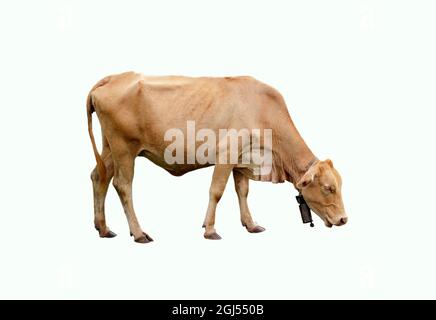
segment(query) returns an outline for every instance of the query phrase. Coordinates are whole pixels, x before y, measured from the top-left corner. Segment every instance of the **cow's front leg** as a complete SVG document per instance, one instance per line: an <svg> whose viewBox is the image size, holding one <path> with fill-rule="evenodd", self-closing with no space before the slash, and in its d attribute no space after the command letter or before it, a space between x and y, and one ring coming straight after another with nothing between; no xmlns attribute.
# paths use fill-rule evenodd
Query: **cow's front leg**
<svg viewBox="0 0 436 320"><path fill-rule="evenodd" d="M209 202L207 211L203 226L205 229L204 237L207 239L217 240L221 238L217 233L214 227L215 222L215 218L216 208L217 204L221 198L225 189L226 184L234 165L215 165L211 184L209 192Z"/></svg>
<svg viewBox="0 0 436 320"><path fill-rule="evenodd" d="M124 152L122 156L116 156L114 153L114 179L113 184L119 196L128 221L130 232L134 237L135 242L146 243L154 240L144 232L142 230L137 219L133 206L132 193L132 184L134 172L134 156Z"/></svg>
<svg viewBox="0 0 436 320"><path fill-rule="evenodd" d="M254 222L248 207L247 199L249 188L249 179L244 175L236 169L233 169L233 175L235 184L235 188L238 196L240 211L241 222L244 227L246 227L247 231L251 233L257 233L265 231L265 229Z"/></svg>

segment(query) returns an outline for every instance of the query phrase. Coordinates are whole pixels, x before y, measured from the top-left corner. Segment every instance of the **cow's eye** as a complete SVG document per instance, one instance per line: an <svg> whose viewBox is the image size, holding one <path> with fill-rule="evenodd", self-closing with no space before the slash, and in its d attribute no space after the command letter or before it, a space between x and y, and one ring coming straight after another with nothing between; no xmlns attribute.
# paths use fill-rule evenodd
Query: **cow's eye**
<svg viewBox="0 0 436 320"><path fill-rule="evenodd" d="M327 193L335 194L334 193L336 192L336 188L333 186L325 185L324 187L323 185L323 190Z"/></svg>

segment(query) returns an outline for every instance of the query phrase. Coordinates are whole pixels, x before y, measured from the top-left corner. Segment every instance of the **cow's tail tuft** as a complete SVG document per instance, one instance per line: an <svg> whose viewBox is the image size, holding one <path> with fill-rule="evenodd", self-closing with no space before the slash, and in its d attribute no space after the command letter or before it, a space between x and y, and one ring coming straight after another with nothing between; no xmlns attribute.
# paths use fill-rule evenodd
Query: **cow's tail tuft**
<svg viewBox="0 0 436 320"><path fill-rule="evenodd" d="M92 114L95 110L93 103L92 96L92 89L88 96L87 101L87 111L88 129L89 137L90 137L97 165L97 169L100 179L104 181L106 178L106 168L104 162L101 157L97 149L93 133L92 124Z"/></svg>

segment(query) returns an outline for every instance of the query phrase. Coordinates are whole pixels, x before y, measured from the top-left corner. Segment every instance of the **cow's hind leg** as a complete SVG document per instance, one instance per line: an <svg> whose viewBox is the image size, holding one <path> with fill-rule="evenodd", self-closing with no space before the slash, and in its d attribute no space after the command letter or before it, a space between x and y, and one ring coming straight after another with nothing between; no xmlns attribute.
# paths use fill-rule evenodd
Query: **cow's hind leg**
<svg viewBox="0 0 436 320"><path fill-rule="evenodd" d="M241 222L244 227L246 227L247 231L251 233L256 233L263 232L265 229L254 222L248 207L247 199L249 188L249 179L244 175L236 169L233 169L233 175L235 184L235 188L238 196L240 211Z"/></svg>
<svg viewBox="0 0 436 320"><path fill-rule="evenodd" d="M203 226L205 229L204 237L207 239L217 240L222 238L216 233L215 227L214 229L216 208L217 204L221 198L233 167L232 165L215 165L214 171L212 180L209 192L209 203L206 215Z"/></svg>
<svg viewBox="0 0 436 320"><path fill-rule="evenodd" d="M114 179L113 184L119 196L127 218L131 235L134 236L135 242L142 243L147 243L154 240L142 230L137 219L133 206L132 193L132 185L134 173L134 160L137 155L128 151L128 147L123 150L112 150L114 162Z"/></svg>
<svg viewBox="0 0 436 320"><path fill-rule="evenodd" d="M99 233L100 237L107 238L111 238L117 235L109 229L106 224L105 213L105 200L109 184L114 174L113 161L107 140L104 137L103 141L103 145L102 158L104 162L106 170L106 176L101 178L98 172L97 167L92 171L91 176L93 186L94 204L94 225Z"/></svg>

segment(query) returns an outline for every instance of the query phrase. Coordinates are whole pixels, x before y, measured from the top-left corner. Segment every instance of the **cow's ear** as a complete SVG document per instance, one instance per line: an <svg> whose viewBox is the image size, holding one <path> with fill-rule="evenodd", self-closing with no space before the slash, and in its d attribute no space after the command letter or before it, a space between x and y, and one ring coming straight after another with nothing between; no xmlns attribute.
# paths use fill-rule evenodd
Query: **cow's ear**
<svg viewBox="0 0 436 320"><path fill-rule="evenodd" d="M326 163L332 168L333 168L333 164L332 160L328 159L324 161L326 162L324 163Z"/></svg>
<svg viewBox="0 0 436 320"><path fill-rule="evenodd" d="M315 173L313 172L307 172L298 182L296 187L300 190L303 189L311 184L315 179Z"/></svg>
<svg viewBox="0 0 436 320"><path fill-rule="evenodd" d="M314 165L309 169L297 183L296 187L300 190L308 186L312 183L313 183L315 179L319 176L320 169L318 165Z"/></svg>
<svg viewBox="0 0 436 320"><path fill-rule="evenodd" d="M314 180L309 177L305 177L305 175L297 184L297 189L301 189L300 190L306 187Z"/></svg>

